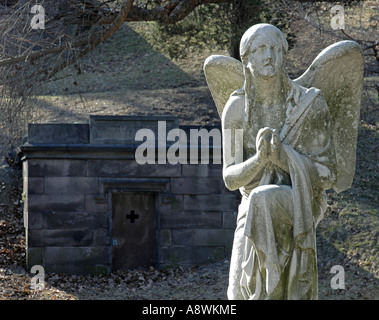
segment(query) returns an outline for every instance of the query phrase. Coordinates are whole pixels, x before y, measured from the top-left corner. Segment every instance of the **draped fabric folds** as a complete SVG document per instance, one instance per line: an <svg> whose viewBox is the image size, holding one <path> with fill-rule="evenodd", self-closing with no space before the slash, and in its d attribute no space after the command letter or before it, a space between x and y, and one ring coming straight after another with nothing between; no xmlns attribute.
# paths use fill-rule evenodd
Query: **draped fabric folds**
<svg viewBox="0 0 379 320"><path fill-rule="evenodd" d="M331 138L329 110L319 90L313 88L307 89L292 83L293 89L296 93L297 101L287 111L287 119L281 131L280 136L288 161L289 171L287 179L283 178L283 172L274 166L266 167L258 181L240 189L242 196L242 200L239 208L234 247L244 247L232 254L231 266L235 264L235 269L231 268L229 292L234 292L234 296L244 299L317 299L318 292L317 283L317 262L315 230L326 208L325 190L330 188L335 180L335 158L333 142Z"/></svg>

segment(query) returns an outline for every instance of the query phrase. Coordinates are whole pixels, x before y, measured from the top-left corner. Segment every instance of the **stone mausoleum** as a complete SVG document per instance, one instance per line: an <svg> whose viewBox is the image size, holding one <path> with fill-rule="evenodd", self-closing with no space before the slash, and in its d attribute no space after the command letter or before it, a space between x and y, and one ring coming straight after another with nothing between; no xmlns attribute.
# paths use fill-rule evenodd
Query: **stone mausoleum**
<svg viewBox="0 0 379 320"><path fill-rule="evenodd" d="M151 265L159 268L200 265L230 256L236 220L236 211L240 202L239 192L231 192L225 188L222 178L222 165L218 155L216 162L214 154L220 155L221 145L200 138L198 146L190 144L190 131L201 128L179 126L177 118L168 116L152 117L108 116L91 116L88 124L30 124L27 142L21 148L22 152L25 206L24 215L27 244L27 264L29 269L34 265L42 265L47 272L74 274L107 274L113 270ZM159 135L158 123L164 123L166 132L177 127L188 134L187 159L173 164L163 160L142 164L136 162L136 151L144 141L136 141L136 132L141 129L148 129L156 135L155 146L157 160L163 145L167 152L174 142L163 144ZM202 161L202 149L209 151L209 161ZM198 148L197 154L190 151ZM202 128L210 132L212 128Z"/></svg>

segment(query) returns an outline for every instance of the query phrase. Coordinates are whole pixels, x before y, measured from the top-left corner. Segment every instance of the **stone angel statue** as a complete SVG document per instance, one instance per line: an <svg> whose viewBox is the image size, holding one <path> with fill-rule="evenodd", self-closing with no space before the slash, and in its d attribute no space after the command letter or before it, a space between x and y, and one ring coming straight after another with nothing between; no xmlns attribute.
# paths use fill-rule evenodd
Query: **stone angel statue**
<svg viewBox="0 0 379 320"><path fill-rule="evenodd" d="M222 121L223 139L223 177L226 187L231 190L239 189L242 197L238 213L230 266L228 299L318 299L318 280L315 230L326 209L326 190L333 188L337 193L347 189L351 186L355 170L355 159L363 73L362 49L355 41L342 41L329 46L320 53L302 76L294 80L290 79L285 68L288 45L284 35L277 27L269 24L256 24L246 31L240 42L241 62L228 56L213 55L206 59L204 69L208 85Z"/></svg>

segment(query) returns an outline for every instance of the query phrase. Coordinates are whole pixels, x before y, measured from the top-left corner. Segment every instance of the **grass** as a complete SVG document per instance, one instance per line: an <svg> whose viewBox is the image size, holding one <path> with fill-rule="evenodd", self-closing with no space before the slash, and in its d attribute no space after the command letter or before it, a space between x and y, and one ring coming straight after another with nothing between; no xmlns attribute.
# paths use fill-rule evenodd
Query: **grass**
<svg viewBox="0 0 379 320"><path fill-rule="evenodd" d="M133 23L125 25L107 41L102 44L92 51L91 54L82 59L80 65L80 71L71 67L58 75L59 80L54 80L40 90L39 94L44 95L57 95L64 94L103 92L122 90L139 90L143 89L151 90L171 88L186 86L194 86L198 85L197 80L190 72L186 71L167 57L153 49L149 43L132 28Z"/></svg>

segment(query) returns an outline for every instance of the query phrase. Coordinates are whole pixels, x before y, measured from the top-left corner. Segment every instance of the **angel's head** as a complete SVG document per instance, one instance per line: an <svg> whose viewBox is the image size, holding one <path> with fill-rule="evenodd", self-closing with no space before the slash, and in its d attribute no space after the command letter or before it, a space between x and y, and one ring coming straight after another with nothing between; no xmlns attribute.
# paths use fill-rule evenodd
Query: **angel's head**
<svg viewBox="0 0 379 320"><path fill-rule="evenodd" d="M242 63L245 68L249 69L253 76L266 78L275 76L277 75L285 70L285 60L288 49L288 44L282 32L275 26L268 24L256 24L247 30L242 37L240 44L240 54Z"/></svg>

